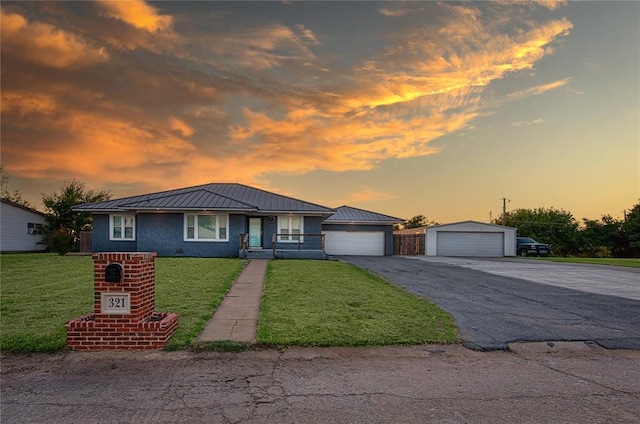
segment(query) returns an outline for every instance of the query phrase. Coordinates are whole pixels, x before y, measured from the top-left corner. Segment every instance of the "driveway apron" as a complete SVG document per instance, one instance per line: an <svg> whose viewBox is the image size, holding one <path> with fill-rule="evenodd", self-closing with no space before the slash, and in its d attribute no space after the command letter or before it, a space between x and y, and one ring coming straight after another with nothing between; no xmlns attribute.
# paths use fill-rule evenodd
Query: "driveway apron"
<svg viewBox="0 0 640 424"><path fill-rule="evenodd" d="M370 271L414 294L427 298L453 315L459 328L459 333L466 347L478 350L508 350L508 343L527 341L592 341L606 348L640 349L640 300L603 295L528 281L501 275L496 275L451 264L421 261L398 257L368 257L346 256L339 259Z"/></svg>

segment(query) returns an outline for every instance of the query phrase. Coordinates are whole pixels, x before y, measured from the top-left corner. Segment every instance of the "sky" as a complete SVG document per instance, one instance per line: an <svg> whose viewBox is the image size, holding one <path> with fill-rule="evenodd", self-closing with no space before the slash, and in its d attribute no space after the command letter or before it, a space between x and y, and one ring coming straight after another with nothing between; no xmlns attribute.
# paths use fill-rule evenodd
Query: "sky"
<svg viewBox="0 0 640 424"><path fill-rule="evenodd" d="M407 219L420 214L440 223L474 220L485 222L500 215L505 197L507 209L550 207L571 212L577 220L609 214L618 218L640 200L640 2L565 2L561 1L495 2L274 2L114 2L1 2L1 163L10 177L8 190L19 190L30 203L42 208L41 198L75 179L93 190L108 190L117 198L215 182L237 182L331 207L347 205Z"/></svg>

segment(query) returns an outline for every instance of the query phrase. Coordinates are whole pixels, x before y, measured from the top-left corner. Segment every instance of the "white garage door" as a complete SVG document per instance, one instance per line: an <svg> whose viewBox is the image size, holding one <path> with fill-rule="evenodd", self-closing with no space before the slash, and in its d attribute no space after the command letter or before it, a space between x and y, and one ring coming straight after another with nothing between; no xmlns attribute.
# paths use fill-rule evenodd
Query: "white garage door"
<svg viewBox="0 0 640 424"><path fill-rule="evenodd" d="M322 232L325 234L325 249L328 255L354 255L377 256L384 256L384 232L325 231Z"/></svg>
<svg viewBox="0 0 640 424"><path fill-rule="evenodd" d="M504 256L504 232L448 232L437 232L436 251L438 256L466 256L489 257L500 257Z"/></svg>

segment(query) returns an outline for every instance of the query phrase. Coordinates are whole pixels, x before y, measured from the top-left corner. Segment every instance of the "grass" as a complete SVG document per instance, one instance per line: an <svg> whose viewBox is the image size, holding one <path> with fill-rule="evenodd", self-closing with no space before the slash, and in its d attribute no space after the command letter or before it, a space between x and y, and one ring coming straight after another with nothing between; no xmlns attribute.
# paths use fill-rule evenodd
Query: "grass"
<svg viewBox="0 0 640 424"><path fill-rule="evenodd" d="M0 256L1 285L0 302L0 350L21 352L52 351L64 348L66 344L66 333L64 322L93 311L93 260L86 256L61 256L53 254L14 254ZM167 348L172 349L185 347L200 332L243 267L244 262L236 259L184 258L157 258L156 263L156 310L162 312L176 312L180 314L178 326Z"/></svg>
<svg viewBox="0 0 640 424"><path fill-rule="evenodd" d="M452 343L458 340L454 321L450 315L429 302L401 290L382 279L352 265L333 261L287 260L270 262L267 272L258 331L258 341L263 344L278 345L349 346L435 343Z"/></svg>
<svg viewBox="0 0 640 424"><path fill-rule="evenodd" d="M640 259L622 258L589 258L567 257L530 257L531 259L547 261L571 263L579 263L605 265L631 267L640 268Z"/></svg>
<svg viewBox="0 0 640 424"><path fill-rule="evenodd" d="M90 256L60 256L56 254L12 254L0 256L1 289L0 296L0 350L29 352L36 351L53 351L64 347L66 342L64 322L92 311L94 291L93 286L93 262Z"/></svg>
<svg viewBox="0 0 640 424"><path fill-rule="evenodd" d="M351 265L332 261L281 260L269 262L258 333L259 343L270 345L352 346L397 344L448 343L457 341L456 329L451 316L427 301L400 290L382 279ZM66 345L65 322L93 311L93 262L90 256L59 256L55 254L0 254L0 349L4 352L48 352L63 349ZM156 263L156 285L155 310L161 312L178 312L179 324L171 339L168 349L190 348L240 351L250 347L245 344L227 342L199 345L191 343L202 330L246 262L238 259L196 258L157 258Z"/></svg>
<svg viewBox="0 0 640 424"><path fill-rule="evenodd" d="M198 258L157 258L156 263L156 310L163 312L175 312L179 314L179 324L168 345L167 349L175 349L187 347L191 342L202 330L217 308L232 284L243 268L245 262L238 259Z"/></svg>

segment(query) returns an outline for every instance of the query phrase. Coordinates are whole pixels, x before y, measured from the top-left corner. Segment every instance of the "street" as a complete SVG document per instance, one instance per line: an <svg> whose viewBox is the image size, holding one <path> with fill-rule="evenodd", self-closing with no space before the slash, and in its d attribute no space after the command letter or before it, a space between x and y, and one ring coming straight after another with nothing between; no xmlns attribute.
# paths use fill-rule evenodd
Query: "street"
<svg viewBox="0 0 640 424"><path fill-rule="evenodd" d="M3 423L388 423L547 423L603 422L632 423L640 422L640 350L605 350L597 345L581 343L512 344L511 351L477 352L459 346L428 345L404 347L356 348L291 348L230 353L156 352L113 352L40 354L2 357L2 396L1 417Z"/></svg>

